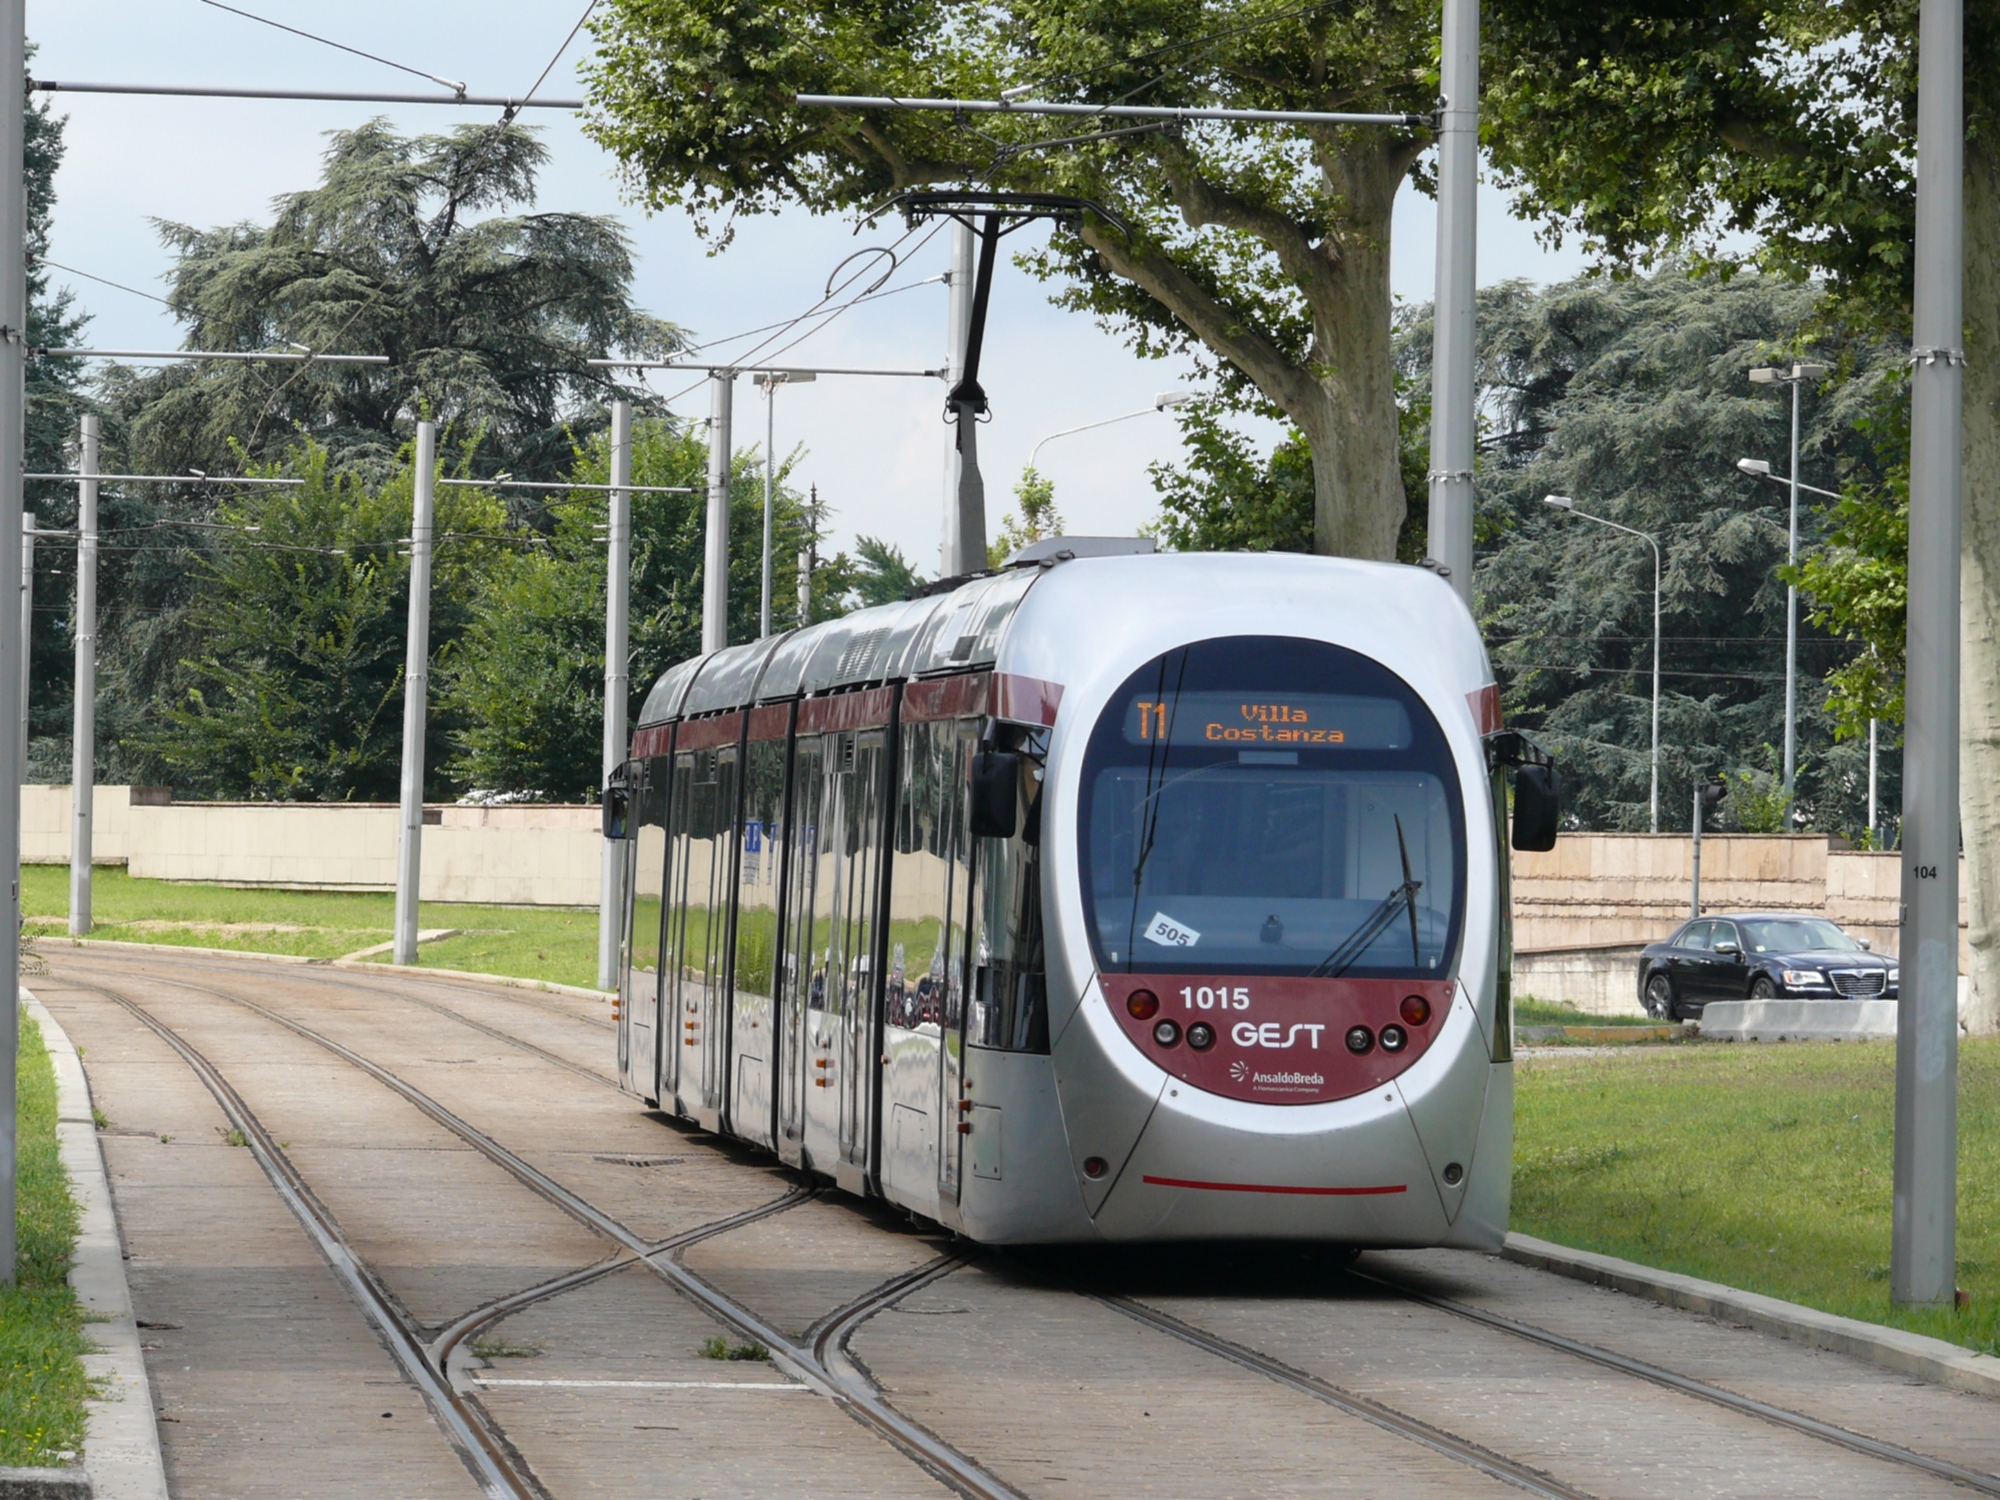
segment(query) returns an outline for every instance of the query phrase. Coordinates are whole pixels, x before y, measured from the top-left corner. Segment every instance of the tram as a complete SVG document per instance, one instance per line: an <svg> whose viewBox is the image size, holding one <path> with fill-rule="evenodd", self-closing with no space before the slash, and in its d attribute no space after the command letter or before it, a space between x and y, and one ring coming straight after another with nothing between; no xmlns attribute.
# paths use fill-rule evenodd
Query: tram
<svg viewBox="0 0 2000 1500"><path fill-rule="evenodd" d="M1475 624L1445 580L1426 568L1290 555L1150 555L1142 542L1076 538L1035 543L1002 571L677 664L652 687L605 806L606 833L623 841L626 906L617 1035L620 1085L646 1104L987 1243L1268 1238L1367 1246L1498 1247L1508 1218L1513 1130L1506 837L1511 764L1515 846L1548 847L1555 829L1555 771L1519 736L1502 731L1493 676Z"/></svg>

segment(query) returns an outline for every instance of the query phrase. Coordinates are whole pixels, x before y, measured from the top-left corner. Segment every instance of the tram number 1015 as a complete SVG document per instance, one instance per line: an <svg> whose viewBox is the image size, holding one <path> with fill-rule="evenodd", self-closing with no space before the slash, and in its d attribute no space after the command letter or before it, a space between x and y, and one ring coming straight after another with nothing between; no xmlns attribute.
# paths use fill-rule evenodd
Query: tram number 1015
<svg viewBox="0 0 2000 1500"><path fill-rule="evenodd" d="M1246 1010L1250 1008L1250 997L1247 987L1221 988L1204 987L1183 987L1181 991L1185 1009L1197 1009Z"/></svg>

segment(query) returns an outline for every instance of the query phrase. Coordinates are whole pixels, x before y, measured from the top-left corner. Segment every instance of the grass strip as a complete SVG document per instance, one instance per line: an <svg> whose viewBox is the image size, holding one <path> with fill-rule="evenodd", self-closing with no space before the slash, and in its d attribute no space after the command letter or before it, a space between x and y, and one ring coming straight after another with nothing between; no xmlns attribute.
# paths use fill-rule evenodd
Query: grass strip
<svg viewBox="0 0 2000 1500"><path fill-rule="evenodd" d="M1893 1042L1683 1045L1591 1054L1551 1052L1518 1061L1513 1229L1535 1236L2000 1354L2000 1040L1965 1039L1960 1047L1959 1283L1971 1298L1965 1310L1897 1308L1889 1300L1895 1054Z"/></svg>
<svg viewBox="0 0 2000 1500"><path fill-rule="evenodd" d="M80 1218L58 1154L55 1074L36 1023L22 1017L17 1070L17 1261L15 1285L0 1288L0 1466L48 1466L74 1461L82 1452L85 1433L85 1400L91 1389L81 1361L88 1348L83 1310L67 1280Z"/></svg>
<svg viewBox="0 0 2000 1500"><path fill-rule="evenodd" d="M1532 996L1516 996L1513 1001L1514 1020L1518 1026L1543 1025L1623 1026L1642 1027L1661 1024L1650 1017L1634 1014L1594 1014L1564 1002L1543 1001Z"/></svg>
<svg viewBox="0 0 2000 1500"><path fill-rule="evenodd" d="M394 894L385 892L313 892L135 879L120 867L100 867L93 876L93 938L324 958L339 957L389 940L393 936ZM460 929L458 936L421 946L421 965L590 987L596 980L598 916L594 908L488 906L456 903L421 903L419 927ZM67 933L68 867L33 864L22 868L22 905L29 936L58 937Z"/></svg>

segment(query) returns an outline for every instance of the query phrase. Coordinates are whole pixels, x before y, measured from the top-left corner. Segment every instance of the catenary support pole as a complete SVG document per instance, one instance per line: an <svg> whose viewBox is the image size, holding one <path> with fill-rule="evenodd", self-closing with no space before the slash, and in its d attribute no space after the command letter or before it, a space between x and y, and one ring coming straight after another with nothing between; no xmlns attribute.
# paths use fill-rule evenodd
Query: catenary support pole
<svg viewBox="0 0 2000 1500"><path fill-rule="evenodd" d="M69 931L72 936L86 936L93 928L93 894L96 654L99 481L89 478L78 482L76 591L73 624L72 824L71 829ZM95 413L82 416L79 472L88 475L99 474L100 420Z"/></svg>
<svg viewBox="0 0 2000 1500"><path fill-rule="evenodd" d="M428 648L436 457L436 424L424 420L417 425L411 542L399 839L393 959L406 966L418 962L418 927L427 709Z"/></svg>
<svg viewBox="0 0 2000 1500"><path fill-rule="evenodd" d="M1787 598L1784 727L1782 775L1782 797L1786 832L1792 831L1796 768L1798 595L1796 584L1787 583ZM1796 568L1798 560L1800 429L1803 377L1795 362L1790 382L1791 404L1791 454L1789 482L1788 567Z"/></svg>
<svg viewBox="0 0 2000 1500"><path fill-rule="evenodd" d="M19 568L25 449L26 206L24 180L24 110L18 105L0 111L0 577L15 576ZM20 735L0 731L0 870L5 876L5 903L0 905L0 932L7 934L0 953L0 1281L11 1285L15 1277L16 1175L16 1063L18 1044L19 955L15 935L20 928ZM25 77L25 0L0 0L0 79ZM19 631L0 631L0 717L18 714L25 657Z"/></svg>
<svg viewBox="0 0 2000 1500"><path fill-rule="evenodd" d="M1692 822L1692 853L1691 892L1689 914L1691 919L1700 916L1701 850L1704 814L1701 779L1697 770L1694 780Z"/></svg>
<svg viewBox="0 0 2000 1500"><path fill-rule="evenodd" d="M759 639L767 637L772 633L773 537L773 517L775 478L775 395L782 378L773 375L764 382L767 417L761 538L760 599L760 616Z"/></svg>
<svg viewBox="0 0 2000 1500"><path fill-rule="evenodd" d="M802 628L810 623L810 611L812 568L810 551L802 550L797 555L797 625Z"/></svg>
<svg viewBox="0 0 2000 1500"><path fill-rule="evenodd" d="M631 535L631 491L632 411L630 401L613 402L610 453L610 490L608 494L604 706L601 787L608 788L613 772L626 760L629 683L629 614ZM601 854L600 919L598 959L598 989L616 988L623 912L624 842L604 839Z"/></svg>
<svg viewBox="0 0 2000 1500"><path fill-rule="evenodd" d="M1891 1271L1892 1301L1906 1305L1951 1305L1955 1299L1959 781L1960 496L1962 459L1963 87L1961 0L1922 0L1920 21L1905 739L1903 782L1901 981L1898 1030Z"/></svg>
<svg viewBox="0 0 2000 1500"><path fill-rule="evenodd" d="M1448 582L1469 606L1472 596L1475 424L1474 397L1474 338L1478 148L1478 0L1443 0L1438 183L1436 289L1434 319L1432 446L1429 477L1428 552L1448 570Z"/></svg>
<svg viewBox="0 0 2000 1500"><path fill-rule="evenodd" d="M1660 830L1659 817L1661 624L1662 557L1658 541L1653 541L1655 572L1653 598L1653 638L1651 703L1650 791L1649 789L1650 832L1657 834Z"/></svg>
<svg viewBox="0 0 2000 1500"><path fill-rule="evenodd" d="M977 254L975 232L967 220L954 220L951 226L946 389L956 389L964 375L971 327ZM968 568L965 563L965 549L961 533L961 450L955 427L946 451L940 577L955 577L984 566L984 557Z"/></svg>
<svg viewBox="0 0 2000 1500"><path fill-rule="evenodd" d="M20 750L22 773L24 778L31 731L30 716L32 685L32 655L36 516L33 511L23 511L21 532L22 542L20 591L20 631L23 655L20 702Z"/></svg>
<svg viewBox="0 0 2000 1500"><path fill-rule="evenodd" d="M1869 831L1871 847L1879 847L1881 841L1878 829L1878 720L1871 718L1869 722L1869 754L1867 796L1867 826Z"/></svg>
<svg viewBox="0 0 2000 1500"><path fill-rule="evenodd" d="M711 378L712 403L710 424L705 547L704 551L702 652L718 651L728 644L729 544L734 370L717 370Z"/></svg>

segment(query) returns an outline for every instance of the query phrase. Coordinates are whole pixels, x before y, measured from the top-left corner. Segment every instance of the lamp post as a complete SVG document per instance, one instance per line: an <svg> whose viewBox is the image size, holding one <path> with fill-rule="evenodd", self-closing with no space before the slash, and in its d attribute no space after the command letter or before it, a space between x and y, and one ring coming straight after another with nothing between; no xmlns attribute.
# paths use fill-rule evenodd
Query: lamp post
<svg viewBox="0 0 2000 1500"><path fill-rule="evenodd" d="M763 390L767 404L767 435L762 527L761 588L760 599L760 639L771 635L773 516L775 477L775 391L779 385L815 382L817 374L805 371L770 371L753 373L753 384Z"/></svg>
<svg viewBox="0 0 2000 1500"><path fill-rule="evenodd" d="M1652 549L1654 562L1651 730L1650 781L1649 804L1651 833L1659 832L1659 786L1660 632L1662 559L1659 542L1654 536L1575 508L1575 502L1568 496L1546 495L1543 503L1583 519L1646 541Z"/></svg>
<svg viewBox="0 0 2000 1500"><path fill-rule="evenodd" d="M1196 393L1182 390L1159 393L1148 407L1051 433L1039 440L1031 450L1028 468L1033 469L1040 451L1047 444L1060 438L1183 405L1194 399Z"/></svg>
<svg viewBox="0 0 2000 1500"><path fill-rule="evenodd" d="M1828 366L1795 362L1787 368L1757 367L1748 372L1752 384L1785 384L1791 387L1791 458L1789 484L1788 567L1796 567L1798 552L1798 493L1803 487L1798 480L1801 418L1800 393L1804 384L1826 374ZM1797 612L1797 585L1787 582L1785 706L1783 762L1783 797L1787 829L1791 826L1796 766Z"/></svg>

